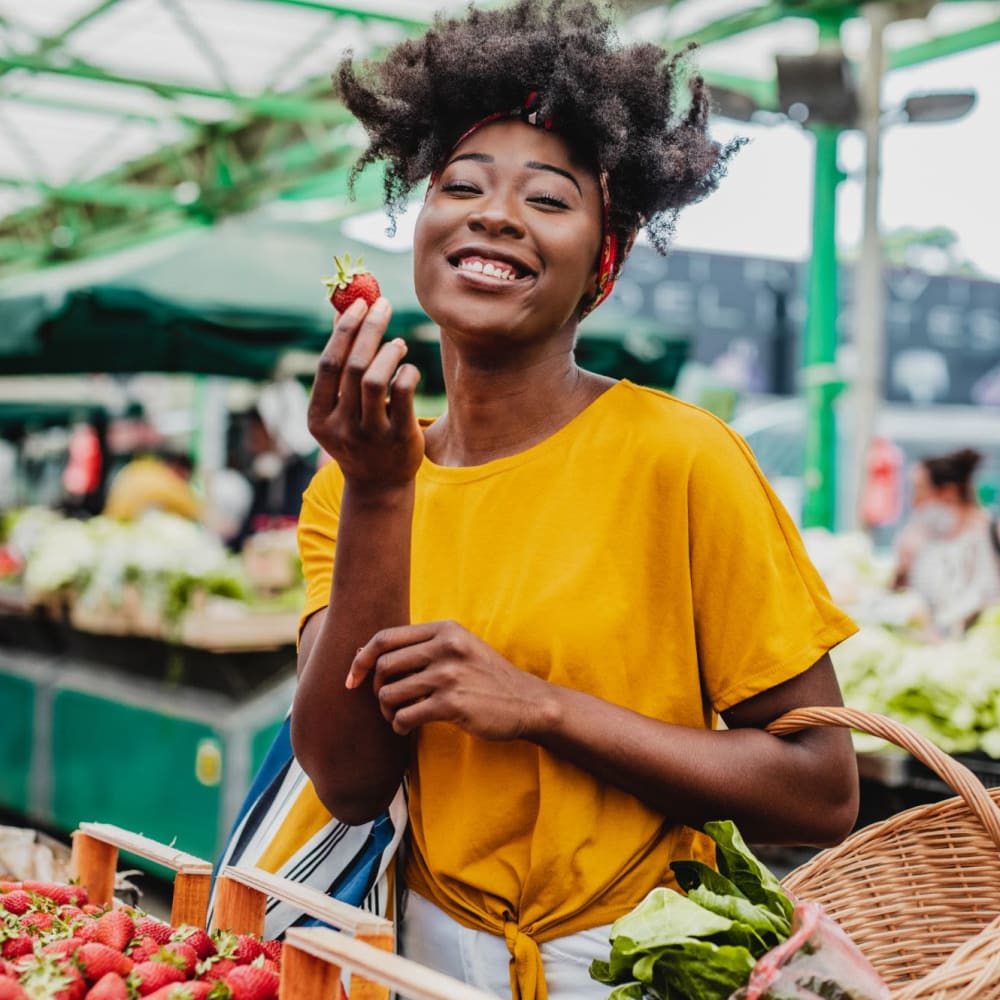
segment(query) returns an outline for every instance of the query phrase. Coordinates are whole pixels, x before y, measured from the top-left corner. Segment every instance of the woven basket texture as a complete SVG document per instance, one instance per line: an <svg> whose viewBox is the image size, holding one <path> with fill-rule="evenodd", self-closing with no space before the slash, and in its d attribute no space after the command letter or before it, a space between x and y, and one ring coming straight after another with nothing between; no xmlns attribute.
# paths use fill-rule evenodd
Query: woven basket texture
<svg viewBox="0 0 1000 1000"><path fill-rule="evenodd" d="M1000 1000L1000 806L1000 788L987 791L974 773L915 732L884 716L843 708L809 708L786 713L767 728L783 735L814 725L837 725L880 736L907 750L938 774L957 793L955 798L912 808L859 830L837 847L824 850L785 877L782 885L797 897L819 902L859 946L889 986L894 1000Z"/></svg>

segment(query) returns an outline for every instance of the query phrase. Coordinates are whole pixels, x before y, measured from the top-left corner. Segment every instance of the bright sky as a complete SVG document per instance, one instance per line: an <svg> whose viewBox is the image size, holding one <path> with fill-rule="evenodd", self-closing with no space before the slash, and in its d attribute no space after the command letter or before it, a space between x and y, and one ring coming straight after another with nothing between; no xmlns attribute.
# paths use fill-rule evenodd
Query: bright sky
<svg viewBox="0 0 1000 1000"><path fill-rule="evenodd" d="M1000 105L1000 75L996 68L1000 45L995 44L886 75L883 105L887 110L897 108L907 96L920 92L975 90L978 96L973 110L961 120L940 124L892 124L883 132L881 220L884 232L907 226L922 229L945 226L959 234L959 253L973 262L985 276L1000 281L1000 190L996 152ZM676 247L801 260L810 256L812 192L812 138L794 123L767 126L717 119L713 132L722 141L741 134L752 140L736 155L720 188L705 201L682 211L677 232ZM844 253L856 247L861 236L863 148L860 132L848 131L840 138L840 167L849 175L838 190L838 244ZM388 249L408 250L416 209L412 209L399 219L398 236L390 242L383 238L385 223L381 212L359 217L345 227L349 234Z"/></svg>
<svg viewBox="0 0 1000 1000"><path fill-rule="evenodd" d="M971 89L978 93L977 105L963 120L935 125L894 124L883 133L881 219L883 228L948 226L960 237L960 252L991 278L1000 280L1000 190L997 180L997 127L1000 120L1000 75L996 68L1000 45L992 45L889 74L884 85L884 108L895 108L911 93ZM767 127L719 120L714 131L721 140L742 133L752 140L735 158L720 189L704 202L684 211L678 228L677 246L802 259L809 255L812 184L812 141L798 126L789 124ZM838 206L838 241L843 250L856 246L861 233L863 146L859 133L849 131L840 140L840 165L850 176L840 187Z"/></svg>

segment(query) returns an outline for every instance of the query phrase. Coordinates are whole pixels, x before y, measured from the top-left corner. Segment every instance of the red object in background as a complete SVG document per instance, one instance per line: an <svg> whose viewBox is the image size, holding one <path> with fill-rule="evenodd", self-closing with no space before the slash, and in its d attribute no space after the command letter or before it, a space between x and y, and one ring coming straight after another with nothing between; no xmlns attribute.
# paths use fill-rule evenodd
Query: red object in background
<svg viewBox="0 0 1000 1000"><path fill-rule="evenodd" d="M902 485L904 457L900 448L886 437L875 437L872 441L866 460L865 473L860 506L860 517L863 524L869 527L892 525L898 521L902 512Z"/></svg>
<svg viewBox="0 0 1000 1000"><path fill-rule="evenodd" d="M100 442L96 430L88 425L78 425L72 430L68 446L68 462L63 472L63 486L68 493L78 496L86 496L96 491L100 485L102 465L102 458Z"/></svg>

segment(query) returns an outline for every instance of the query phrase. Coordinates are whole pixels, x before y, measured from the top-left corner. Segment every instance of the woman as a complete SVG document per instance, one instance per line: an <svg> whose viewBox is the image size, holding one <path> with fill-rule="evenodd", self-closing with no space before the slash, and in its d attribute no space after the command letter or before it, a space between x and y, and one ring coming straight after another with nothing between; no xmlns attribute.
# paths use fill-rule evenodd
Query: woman
<svg viewBox="0 0 1000 1000"><path fill-rule="evenodd" d="M825 845L845 837L857 814L856 772L848 734L820 728L780 740L762 729L793 706L840 703L828 652L855 628L832 604L789 521L739 438L714 417L661 393L580 370L572 357L578 321L606 295L639 225L664 250L676 210L714 188L728 154L707 137L708 96L699 78L692 80L690 110L674 115L681 64L653 46L622 47L595 4L523 0L512 7L439 22L422 39L404 43L363 76L342 65L340 93L372 137L360 164L387 159L387 201L397 207L415 182L431 177L414 236L414 281L421 305L439 327L449 409L435 422L417 422L412 405L418 377L400 340L383 343L390 303L354 304L339 317L318 369L310 407L310 429L334 460L316 476L304 499L299 539L308 585L292 724L293 745L322 802L337 816L358 824L380 814L409 776L410 849L403 877L410 893L401 936L404 953L503 996L580 998L607 994L586 972L591 959L608 955L607 927L657 886L673 884L671 860L713 855L697 828L711 818L733 818L751 840Z"/></svg>
<svg viewBox="0 0 1000 1000"><path fill-rule="evenodd" d="M990 515L978 504L971 482L982 456L974 449L962 449L952 453L923 459L913 467L911 486L912 514L899 539L895 584L897 588L909 587L921 596L927 607L930 627L933 634L940 637L959 637L985 607L1000 600L1000 571L991 536Z"/></svg>

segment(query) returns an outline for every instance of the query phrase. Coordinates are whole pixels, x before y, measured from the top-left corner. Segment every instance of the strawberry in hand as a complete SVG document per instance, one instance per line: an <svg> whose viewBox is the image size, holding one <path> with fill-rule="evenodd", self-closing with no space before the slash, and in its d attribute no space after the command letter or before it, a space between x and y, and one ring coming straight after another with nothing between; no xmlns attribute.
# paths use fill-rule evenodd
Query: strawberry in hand
<svg viewBox="0 0 1000 1000"><path fill-rule="evenodd" d="M337 269L335 275L324 279L331 303L338 313L343 313L355 301L360 298L370 307L380 295L379 285L373 274L363 268L363 259L359 257L352 267L350 254L342 258L334 256L334 260Z"/></svg>

